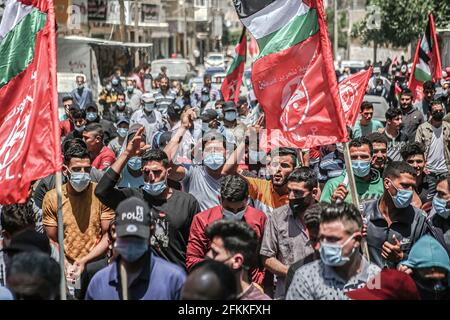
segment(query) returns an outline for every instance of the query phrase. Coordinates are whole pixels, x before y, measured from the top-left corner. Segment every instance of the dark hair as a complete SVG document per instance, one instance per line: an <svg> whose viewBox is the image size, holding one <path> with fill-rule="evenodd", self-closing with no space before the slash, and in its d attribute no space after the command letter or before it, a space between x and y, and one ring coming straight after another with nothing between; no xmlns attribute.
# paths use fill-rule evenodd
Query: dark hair
<svg viewBox="0 0 450 320"><path fill-rule="evenodd" d="M391 120L402 114L401 110L398 108L391 107L386 111L385 116L386 120Z"/></svg>
<svg viewBox="0 0 450 320"><path fill-rule="evenodd" d="M433 106L438 105L440 106L445 110L444 106L442 102L443 101L437 100L433 100L432 102L431 100L429 112L431 113L431 111L433 107Z"/></svg>
<svg viewBox="0 0 450 320"><path fill-rule="evenodd" d="M372 147L373 147L373 143L382 143L386 144L386 146L388 145L388 141L385 135L378 132L374 132L369 134L365 137L372 143Z"/></svg>
<svg viewBox="0 0 450 320"><path fill-rule="evenodd" d="M46 300L57 299L59 295L60 273L59 264L45 253L33 251L34 252L25 252L14 255L8 270L6 281L9 289L12 291L17 300Z"/></svg>
<svg viewBox="0 0 450 320"><path fill-rule="evenodd" d="M418 142L411 142L413 143L408 143L401 148L400 153L404 161L405 161L411 156L417 155L421 155L425 157L425 147L422 143Z"/></svg>
<svg viewBox="0 0 450 320"><path fill-rule="evenodd" d="M410 176L416 177L416 171L409 164L404 161L391 161L385 168L383 174L383 178L399 178L402 173L406 173L412 175Z"/></svg>
<svg viewBox="0 0 450 320"><path fill-rule="evenodd" d="M317 241L320 225L320 221L323 209L327 206L322 203L315 203L306 209L303 220L305 225L308 230L309 234L311 240L316 241Z"/></svg>
<svg viewBox="0 0 450 320"><path fill-rule="evenodd" d="M91 123L85 126L84 132L90 132L95 133L96 136L100 136L103 142L104 135L104 131L101 124L97 123Z"/></svg>
<svg viewBox="0 0 450 320"><path fill-rule="evenodd" d="M223 148L226 149L227 145L227 143L226 139L219 131L215 130L210 130L205 134L203 135L202 142L202 150L205 150L205 147L207 143L214 141L222 141Z"/></svg>
<svg viewBox="0 0 450 320"><path fill-rule="evenodd" d="M360 138L355 138L349 142L349 149L353 147L354 147L358 148L364 146L362 145L366 145L369 146L370 154L371 156L373 153L373 146L371 142L365 137L358 137Z"/></svg>
<svg viewBox="0 0 450 320"><path fill-rule="evenodd" d="M364 101L361 103L360 110L362 112L366 109L373 109L374 107L372 103L367 101Z"/></svg>
<svg viewBox="0 0 450 320"><path fill-rule="evenodd" d="M71 146L67 148L67 149L64 153L64 164L68 165L70 162L72 158L86 159L90 159L90 156L88 150L84 147L78 144L75 144Z"/></svg>
<svg viewBox="0 0 450 320"><path fill-rule="evenodd" d="M327 223L339 220L345 225L349 223L355 224L357 227L350 230L346 230L349 234L353 233L359 230L361 230L363 223L361 214L357 208L352 204L344 203L339 204L329 204L323 207L321 214L321 218L320 223Z"/></svg>
<svg viewBox="0 0 450 320"><path fill-rule="evenodd" d="M412 91L408 88L404 88L401 92L400 96L407 96L412 97Z"/></svg>
<svg viewBox="0 0 450 320"><path fill-rule="evenodd" d="M254 266L256 261L254 260L259 244L256 232L246 223L242 221L233 221L220 219L216 221L209 226L205 231L206 235L211 242L214 237L219 237L222 239L225 249L233 254L239 253L243 255L244 259L243 265L248 269Z"/></svg>
<svg viewBox="0 0 450 320"><path fill-rule="evenodd" d="M11 235L26 228L33 227L36 221L36 217L31 203L29 202L23 204L19 204L3 205L0 216L0 222L3 230L7 232Z"/></svg>
<svg viewBox="0 0 450 320"><path fill-rule="evenodd" d="M423 91L430 90L435 91L435 85L433 81L429 80L427 81L423 84Z"/></svg>
<svg viewBox="0 0 450 320"><path fill-rule="evenodd" d="M182 291L181 298L184 300L235 300L238 293L235 275L229 267L223 263L215 260L207 259L193 266L190 273L187 278Z"/></svg>
<svg viewBox="0 0 450 320"><path fill-rule="evenodd" d="M450 192L450 173L444 173L439 175L438 174L436 182L436 186L440 183L445 180L447 180L448 185L448 189Z"/></svg>
<svg viewBox="0 0 450 320"><path fill-rule="evenodd" d="M304 182L306 187L311 191L313 188L317 188L318 186L318 180L317 173L312 169L308 167L298 167L300 168L295 168L293 172L288 176L287 181L288 182Z"/></svg>
<svg viewBox="0 0 450 320"><path fill-rule="evenodd" d="M227 200L233 202L244 201L242 200L248 199L248 186L247 181L238 175L229 175L224 177L221 183L221 192L220 190L222 200Z"/></svg>
<svg viewBox="0 0 450 320"><path fill-rule="evenodd" d="M83 109L75 109L71 111L72 119L86 119L86 111Z"/></svg>
<svg viewBox="0 0 450 320"><path fill-rule="evenodd" d="M296 149L288 147L282 147L278 148L275 148L270 151L270 154L273 156L278 154L280 156L291 156L291 159L292 157L294 167L296 167L298 162L297 154Z"/></svg>
<svg viewBox="0 0 450 320"><path fill-rule="evenodd" d="M170 167L169 166L169 162L167 154L162 150L160 149L148 149L142 156L142 163L151 161L162 162L163 166L166 168Z"/></svg>
<svg viewBox="0 0 450 320"><path fill-rule="evenodd" d="M65 102L71 100L69 101L73 101L75 99L70 95L66 96L65 95L62 99L62 102Z"/></svg>
<svg viewBox="0 0 450 320"><path fill-rule="evenodd" d="M165 75L161 75L159 79L159 81L162 81L163 79L167 79L167 80L169 84L170 80L169 77Z"/></svg>
<svg viewBox="0 0 450 320"><path fill-rule="evenodd" d="M212 77L211 74L204 74L203 78L204 80L209 79L213 78Z"/></svg>
<svg viewBox="0 0 450 320"><path fill-rule="evenodd" d="M117 94L117 98L119 96L127 97L126 96L124 92L118 92Z"/></svg>
<svg viewBox="0 0 450 320"><path fill-rule="evenodd" d="M87 149L87 146L84 140L80 138L75 138L71 139L65 139L62 145L62 153L64 154L67 150L70 147L74 145L78 145L82 147L83 148Z"/></svg>

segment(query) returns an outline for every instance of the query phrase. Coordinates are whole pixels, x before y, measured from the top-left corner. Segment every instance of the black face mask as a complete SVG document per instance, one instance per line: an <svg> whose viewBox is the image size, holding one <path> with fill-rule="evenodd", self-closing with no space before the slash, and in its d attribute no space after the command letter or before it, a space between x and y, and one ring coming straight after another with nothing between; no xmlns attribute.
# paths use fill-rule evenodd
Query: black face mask
<svg viewBox="0 0 450 320"><path fill-rule="evenodd" d="M433 119L435 119L437 121L442 121L444 117L444 112L440 111L441 112L434 112L432 115Z"/></svg>
<svg viewBox="0 0 450 320"><path fill-rule="evenodd" d="M289 199L289 206L294 214L297 214L303 211L310 205L306 200L306 198L302 197L303 198L299 198Z"/></svg>
<svg viewBox="0 0 450 320"><path fill-rule="evenodd" d="M414 275L413 273L413 278L420 292L421 296L423 300L440 300L448 294L448 285L442 280L430 279L424 278L419 275Z"/></svg>

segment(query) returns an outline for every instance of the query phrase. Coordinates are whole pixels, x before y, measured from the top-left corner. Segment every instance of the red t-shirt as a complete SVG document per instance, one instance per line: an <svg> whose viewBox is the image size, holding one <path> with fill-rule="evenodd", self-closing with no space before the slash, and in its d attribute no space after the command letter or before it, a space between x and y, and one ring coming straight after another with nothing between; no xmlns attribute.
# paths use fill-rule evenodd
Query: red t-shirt
<svg viewBox="0 0 450 320"><path fill-rule="evenodd" d="M95 159L93 159L92 163L92 167L96 168L97 169L102 170L112 165L116 160L116 158L114 152L106 146L104 146L101 150L100 152Z"/></svg>
<svg viewBox="0 0 450 320"><path fill-rule="evenodd" d="M70 120L68 119L67 119L63 121L60 121L61 136L66 136L71 132L74 130L74 126Z"/></svg>

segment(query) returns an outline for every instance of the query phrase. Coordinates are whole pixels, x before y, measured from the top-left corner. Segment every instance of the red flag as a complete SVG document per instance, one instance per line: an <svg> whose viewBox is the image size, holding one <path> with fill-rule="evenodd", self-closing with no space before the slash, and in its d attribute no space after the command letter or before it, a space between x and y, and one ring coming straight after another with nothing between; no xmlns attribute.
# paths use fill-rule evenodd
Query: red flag
<svg viewBox="0 0 450 320"><path fill-rule="evenodd" d="M240 40L238 44L235 49L236 55L228 70L227 74L222 85L221 90L224 100L227 101L233 100L236 104L238 102L239 96L245 65L247 52L247 48L246 29L244 28L241 35Z"/></svg>
<svg viewBox="0 0 450 320"><path fill-rule="evenodd" d="M253 36L251 36L251 38L249 46L249 53L252 58L255 57L257 57L259 53L259 49L257 43L257 42Z"/></svg>
<svg viewBox="0 0 450 320"><path fill-rule="evenodd" d="M323 6L322 0L309 0L298 3L298 14L278 31L258 40L260 47L260 57L254 62L252 70L252 81L256 97L265 110L266 127L283 139L268 139L269 149L277 144L301 148L306 148L346 141L348 137L345 122L345 118L341 104ZM283 23L282 16L277 24ZM267 24L272 23L268 19Z"/></svg>
<svg viewBox="0 0 450 320"><path fill-rule="evenodd" d="M442 78L442 68L440 58L439 50L435 28L433 15L430 14L426 30L422 37L420 37L417 45L408 86L413 94L414 101L421 101L423 98L423 86L424 82L431 80L435 82Z"/></svg>
<svg viewBox="0 0 450 320"><path fill-rule="evenodd" d="M28 196L31 182L61 170L62 161L60 135L58 117L56 82L56 53L55 20L53 4L53 0L24 0L19 3L6 7L0 27L1 34L5 34L5 38L0 38L1 60L8 63L7 68L0 68L0 203L4 204L19 203L25 202ZM23 55L21 50L25 50L30 56Z"/></svg>
<svg viewBox="0 0 450 320"><path fill-rule="evenodd" d="M372 73L372 66L367 70L363 70L348 77L339 83L339 87L340 97L345 115L346 121L347 126L353 127L357 119L358 113L365 94L368 83Z"/></svg>

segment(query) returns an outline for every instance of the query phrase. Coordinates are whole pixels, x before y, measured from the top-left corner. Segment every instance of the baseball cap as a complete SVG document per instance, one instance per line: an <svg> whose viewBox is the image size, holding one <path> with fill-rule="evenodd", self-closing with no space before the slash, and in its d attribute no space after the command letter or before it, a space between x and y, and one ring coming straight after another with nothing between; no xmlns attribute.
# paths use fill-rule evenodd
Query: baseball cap
<svg viewBox="0 0 450 320"><path fill-rule="evenodd" d="M155 102L156 101L154 96L153 93L143 93L141 97L141 101L143 101L145 103Z"/></svg>
<svg viewBox="0 0 450 320"><path fill-rule="evenodd" d="M130 122L128 118L123 116L119 117L119 118L116 123L118 125L122 123L125 123L130 124Z"/></svg>
<svg viewBox="0 0 450 320"><path fill-rule="evenodd" d="M116 210L116 231L117 237L133 236L142 238L149 239L150 235L150 211L149 207L146 202L136 197L130 197L119 204Z"/></svg>
<svg viewBox="0 0 450 320"><path fill-rule="evenodd" d="M246 103L248 103L247 97L241 97L243 96L239 97L237 105L240 106Z"/></svg>
<svg viewBox="0 0 450 320"><path fill-rule="evenodd" d="M170 115L181 115L182 111L183 111L183 107L177 103L173 103L169 105L167 109L167 114Z"/></svg>
<svg viewBox="0 0 450 320"><path fill-rule="evenodd" d="M218 112L213 109L208 109L204 111L200 117L200 119L204 122L209 122L218 118Z"/></svg>
<svg viewBox="0 0 450 320"><path fill-rule="evenodd" d="M128 141L131 140L140 128L143 127L141 124L136 123L132 125L131 125L128 130L128 136L127 134ZM143 137L143 141L146 141L146 136L145 131L144 129Z"/></svg>
<svg viewBox="0 0 450 320"><path fill-rule="evenodd" d="M39 233L32 229L26 229L21 231L14 235L11 239L10 245L2 250L8 253L12 253L29 252L36 251L45 253L49 255L51 254L51 250L50 243L48 237L44 234Z"/></svg>
<svg viewBox="0 0 450 320"><path fill-rule="evenodd" d="M348 292L345 294L350 298L354 300L420 300L420 294L413 279L406 273L393 269L384 269L367 283L365 287Z"/></svg>
<svg viewBox="0 0 450 320"><path fill-rule="evenodd" d="M223 112L232 111L237 111L237 109L235 103L232 101L228 101L224 103L222 108Z"/></svg>

